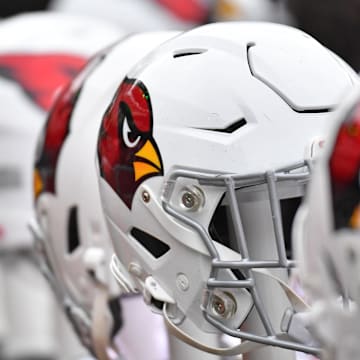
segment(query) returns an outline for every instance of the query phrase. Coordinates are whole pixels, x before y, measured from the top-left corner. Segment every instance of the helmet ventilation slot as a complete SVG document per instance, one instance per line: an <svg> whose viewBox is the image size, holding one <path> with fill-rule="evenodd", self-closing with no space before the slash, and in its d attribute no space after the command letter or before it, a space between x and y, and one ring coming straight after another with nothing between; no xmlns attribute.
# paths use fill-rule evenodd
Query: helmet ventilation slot
<svg viewBox="0 0 360 360"><path fill-rule="evenodd" d="M173 58L177 58L182 57L196 55L202 54L208 50L206 49L182 49L174 52L173 57Z"/></svg>
<svg viewBox="0 0 360 360"><path fill-rule="evenodd" d="M247 124L247 122L245 118L241 118L232 123L228 126L224 128L210 128L200 129L202 130L218 132L229 134L233 133L239 129Z"/></svg>
<svg viewBox="0 0 360 360"><path fill-rule="evenodd" d="M136 240L147 250L156 258L160 258L162 256L171 249L170 248L167 244L166 244L157 238L137 228L132 228L130 232L130 233L135 240Z"/></svg>
<svg viewBox="0 0 360 360"><path fill-rule="evenodd" d="M75 251L76 249L80 244L79 236L78 223L78 210L77 206L74 206L70 208L68 220L68 252L71 253Z"/></svg>

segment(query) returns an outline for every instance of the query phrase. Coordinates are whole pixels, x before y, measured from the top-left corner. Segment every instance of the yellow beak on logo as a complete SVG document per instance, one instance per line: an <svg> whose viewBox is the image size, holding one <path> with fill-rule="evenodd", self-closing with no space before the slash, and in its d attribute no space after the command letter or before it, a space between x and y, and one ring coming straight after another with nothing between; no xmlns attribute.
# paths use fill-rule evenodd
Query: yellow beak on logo
<svg viewBox="0 0 360 360"><path fill-rule="evenodd" d="M134 166L135 178L135 182L142 178L150 174L156 174L161 172L162 168L159 154L151 141L147 140L143 147L136 153L136 159L133 164Z"/></svg>
<svg viewBox="0 0 360 360"><path fill-rule="evenodd" d="M38 169L35 168L33 175L33 181L34 193L36 199L42 191L43 189L43 183L39 172Z"/></svg>

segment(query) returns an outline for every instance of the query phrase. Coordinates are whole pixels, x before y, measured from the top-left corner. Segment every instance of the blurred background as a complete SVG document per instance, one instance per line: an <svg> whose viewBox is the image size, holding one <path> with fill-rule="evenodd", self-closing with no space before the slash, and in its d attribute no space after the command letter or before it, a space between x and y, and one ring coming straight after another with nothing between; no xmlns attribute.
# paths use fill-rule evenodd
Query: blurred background
<svg viewBox="0 0 360 360"><path fill-rule="evenodd" d="M310 34L349 63L356 71L360 71L360 0L170 0L13 0L0 2L0 24L12 16L22 13L42 11L86 15L104 20L126 33L165 29L184 30L203 24L216 21L271 21L295 26ZM13 192L13 197L9 196L9 184L17 181L7 172L6 176L0 156L0 360L34 360L77 359L89 357L88 353L81 347L68 324L59 310L46 283L37 269L32 253L31 235L26 229L17 236L24 242L12 246L10 238L6 238L9 226L18 227L19 223L5 224L1 216L13 207L30 206L30 200L25 204L22 200L23 189ZM32 129L14 140L22 143L26 137L33 137L27 150L33 153L38 130L45 117L44 109L26 108L27 114L40 119ZM10 133L8 124L1 120L4 112L0 105L0 149L6 158L12 154L15 160L17 146L7 146L7 150L3 150ZM2 32L0 26L0 45L6 41L12 43L8 33ZM9 74L0 70L0 81L9 81ZM3 103L6 97L0 91ZM165 343L161 337L160 348ZM20 227L27 229L25 223Z"/></svg>
<svg viewBox="0 0 360 360"><path fill-rule="evenodd" d="M0 2L0 17L5 18L23 12L47 10L87 14L103 18L121 25L125 29L132 31L166 28L179 29L191 27L195 25L213 21L232 20L250 20L271 21L291 24L307 32L342 57L358 71L360 67L360 53L358 43L358 38L360 31L360 0L319 0L315 1L307 0L184 0L180 1L172 0L51 0L13 0Z"/></svg>

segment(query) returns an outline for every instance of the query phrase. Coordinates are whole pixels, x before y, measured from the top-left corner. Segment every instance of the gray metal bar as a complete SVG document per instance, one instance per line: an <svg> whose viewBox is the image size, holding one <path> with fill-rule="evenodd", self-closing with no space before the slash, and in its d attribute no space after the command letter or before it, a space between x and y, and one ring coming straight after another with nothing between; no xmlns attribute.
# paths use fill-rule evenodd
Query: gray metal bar
<svg viewBox="0 0 360 360"><path fill-rule="evenodd" d="M225 280L225 281L213 279L214 278L210 278L207 282L208 287L230 288L252 288L254 285L254 281L253 279L245 280Z"/></svg>
<svg viewBox="0 0 360 360"><path fill-rule="evenodd" d="M275 176L277 180L299 180L297 181L303 180L307 180L309 176L309 174L280 174L276 173Z"/></svg>
<svg viewBox="0 0 360 360"><path fill-rule="evenodd" d="M213 266L219 268L243 269L256 268L275 268L280 267L280 265L278 261L270 261L272 260L266 261L229 261L213 260ZM290 263L289 262L288 267L294 266L295 264L290 265Z"/></svg>
<svg viewBox="0 0 360 360"><path fill-rule="evenodd" d="M265 329L267 333L267 334L272 336L275 335L275 332L270 319L266 311L261 297L260 296L256 286L255 285L251 288L249 290L253 298L254 304L260 318ZM254 280L254 284L255 284L255 279L251 270L248 270L248 274L250 278Z"/></svg>
<svg viewBox="0 0 360 360"><path fill-rule="evenodd" d="M249 257L248 249L246 244L244 231L237 202L235 191L234 183L233 178L229 177L225 180L228 192L227 193L229 196L230 211L234 227L235 236L238 244L241 255L244 259L248 259Z"/></svg>
<svg viewBox="0 0 360 360"><path fill-rule="evenodd" d="M183 223L193 228L202 238L212 258L211 274L207 282L208 288L247 288L251 294L257 311L268 336L257 335L231 329L205 314L208 321L225 333L229 335L274 346L278 346L294 350L302 351L316 354L317 350L294 342L275 339L275 333L255 283L255 277L252 268L275 268L279 267L288 268L295 266L295 262L287 259L283 237L280 207L275 181L306 181L310 173L301 172L297 173L289 172L307 166L311 170L309 164L302 162L278 170L260 174L240 175L210 172L205 174L195 169L176 169L170 176L163 193L162 204L165 211ZM176 180L180 177L196 179L202 185L217 186L224 189L227 195L237 243L243 259L239 261L222 261L216 248L206 229L200 224L181 212L171 207L170 202ZM260 185L265 183L268 188L270 204L273 215L273 219L278 259L253 261L249 259L249 254L243 227L237 202L236 189L248 186ZM241 269L246 279L227 281L217 280L218 270L222 268ZM203 307L206 308L208 304Z"/></svg>
<svg viewBox="0 0 360 360"><path fill-rule="evenodd" d="M271 346L275 346L291 350L304 352L309 354L318 355L321 353L321 349L315 347L309 346L291 341L284 340L277 338L274 336L265 336L257 335L246 332L240 330L236 330L230 329L224 325L220 322L208 315L204 309L202 310L204 318L221 331L226 333L231 336L242 339L243 340L247 340Z"/></svg>
<svg viewBox="0 0 360 360"><path fill-rule="evenodd" d="M247 246L245 239L245 236L241 220L239 209L237 203L235 191L234 182L232 178L228 177L226 180L227 190L228 188L229 202L231 211L230 211L234 225L235 236L237 240L240 250L241 254L245 259L249 259L249 254ZM270 320L265 310L263 303L255 285L255 279L251 271L246 269L246 274L250 281L252 281L254 284L249 290L253 297L254 303L264 327L268 335L274 335L275 333Z"/></svg>
<svg viewBox="0 0 360 360"><path fill-rule="evenodd" d="M306 165L306 161L302 161L304 160L300 161L291 165L277 169L276 172L287 172L304 167Z"/></svg>
<svg viewBox="0 0 360 360"><path fill-rule="evenodd" d="M170 204L163 201L162 205L165 212L173 216L177 219L197 230L197 231L203 240L210 253L211 257L215 259L219 259L219 255L217 250L213 243L213 241L209 239L207 232L202 225L198 223L190 218L180 213L171 207Z"/></svg>
<svg viewBox="0 0 360 360"><path fill-rule="evenodd" d="M269 170L266 174L268 181L267 186L268 184L269 194L270 205L272 212L273 216L272 217L274 228L275 237L276 243L279 259L280 264L285 267L287 262L286 252L284 239L282 231L282 225L280 205L278 199L275 183L275 176L273 172Z"/></svg>
<svg viewBox="0 0 360 360"><path fill-rule="evenodd" d="M236 188L243 186L252 185L255 183L261 184L266 182L266 177L265 173L257 173L246 175L242 175L219 173L215 172L203 173L195 169L187 169L183 168L181 169L177 169L173 171L168 180L168 182L175 180L180 177L197 179L202 185L224 186L226 180L230 175L233 180ZM291 166L281 169L276 170L276 178L279 180L306 180L308 176L308 173L285 173L288 171L307 166L311 170L311 165L309 161L305 162L299 163L297 165Z"/></svg>

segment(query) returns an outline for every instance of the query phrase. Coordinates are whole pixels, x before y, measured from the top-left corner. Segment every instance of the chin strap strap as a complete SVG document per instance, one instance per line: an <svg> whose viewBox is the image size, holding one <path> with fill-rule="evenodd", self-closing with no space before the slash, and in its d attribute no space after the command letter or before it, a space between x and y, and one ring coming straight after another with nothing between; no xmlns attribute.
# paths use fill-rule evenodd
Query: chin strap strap
<svg viewBox="0 0 360 360"><path fill-rule="evenodd" d="M94 352L98 360L110 360L108 352L111 346L109 343L109 337L111 333L111 329L112 323L108 315L107 311L104 310L108 308L108 300L109 296L108 291L105 285L98 281L96 281L96 286L95 297L91 317L92 321L91 326L91 335L93 347Z"/></svg>
<svg viewBox="0 0 360 360"><path fill-rule="evenodd" d="M92 322L91 323L91 337L93 350L97 360L118 360L122 359L118 346L116 346L110 341L113 324L112 320L107 311L109 302L109 292L107 288L103 283L96 281L96 290L94 303L91 315Z"/></svg>
<svg viewBox="0 0 360 360"><path fill-rule="evenodd" d="M197 349L211 354L223 356L230 356L242 354L246 353L264 346L263 344L247 341L245 341L238 345L232 347L224 348L210 347L205 344L198 341L183 331L177 326L172 322L168 316L166 307L167 307L165 302L163 309L163 313L165 321L166 326L170 334L189 345Z"/></svg>
<svg viewBox="0 0 360 360"><path fill-rule="evenodd" d="M170 320L167 310L167 304L164 302L163 312L165 323L169 332L180 340L197 349L209 353L222 356L230 356L244 354L268 345L257 342L246 340L235 346L226 348L222 348L212 347L200 342L182 330ZM281 287L295 312L303 312L309 310L309 306L282 280L265 269L256 269L255 272L268 277L277 282ZM281 340L287 337L286 334L278 334L271 338ZM307 332L307 330L300 325L301 331Z"/></svg>
<svg viewBox="0 0 360 360"><path fill-rule="evenodd" d="M302 312L310 310L311 307L291 288L289 286L287 283L278 277L272 274L269 270L265 269L254 269L253 271L258 274L261 275L265 276L275 281L281 287L285 294L293 309L297 312Z"/></svg>

